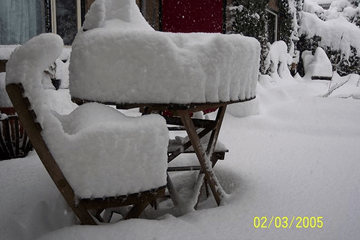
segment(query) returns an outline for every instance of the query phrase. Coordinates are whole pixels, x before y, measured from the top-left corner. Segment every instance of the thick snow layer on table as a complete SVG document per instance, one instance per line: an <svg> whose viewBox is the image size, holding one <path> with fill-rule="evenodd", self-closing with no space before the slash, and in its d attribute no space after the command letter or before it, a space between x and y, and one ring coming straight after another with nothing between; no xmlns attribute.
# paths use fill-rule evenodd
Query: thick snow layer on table
<svg viewBox="0 0 360 240"><path fill-rule="evenodd" d="M22 83L39 121L43 128L42 135L59 166L78 196L84 198L123 195L159 187L166 184L168 132L164 119L156 115L134 118L127 117L114 109L97 103L87 104L77 107L70 100L70 96L59 98L61 92L50 89L44 89L41 80L42 73L58 58L63 46L63 41L59 36L52 34L43 34L30 40L12 54L8 64L6 83Z"/></svg>
<svg viewBox="0 0 360 240"><path fill-rule="evenodd" d="M70 64L70 92L73 97L91 100L125 103L169 103L214 102L253 98L255 95L255 88L258 77L260 46L257 40L239 35L230 35L199 33L167 33L154 31L146 22L142 16L134 1L95 1L86 17L84 27L87 31L80 30L73 43Z"/></svg>

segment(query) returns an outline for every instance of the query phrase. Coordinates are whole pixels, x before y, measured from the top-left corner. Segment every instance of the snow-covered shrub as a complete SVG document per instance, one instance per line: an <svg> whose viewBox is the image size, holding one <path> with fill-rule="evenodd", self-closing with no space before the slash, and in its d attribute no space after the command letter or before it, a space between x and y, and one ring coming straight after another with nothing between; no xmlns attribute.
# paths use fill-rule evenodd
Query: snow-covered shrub
<svg viewBox="0 0 360 240"><path fill-rule="evenodd" d="M301 52L306 50L310 50L314 53L316 48L320 46L324 49L334 68L340 75L346 75L352 73L360 73L360 42L357 40L360 39L360 14L359 1L351 0L344 0L334 1L331 5L329 9L322 12L318 9L322 8L314 2L308 0L305 2L303 11L301 15L301 22L299 32L301 35L300 40L297 45L297 49ZM300 76L305 74L300 63Z"/></svg>
<svg viewBox="0 0 360 240"><path fill-rule="evenodd" d="M323 8L316 2L312 0L305 0L304 3L303 7L303 11L313 14L314 14L319 17L319 18L324 20L325 18L324 13L325 15L325 12Z"/></svg>
<svg viewBox="0 0 360 240"><path fill-rule="evenodd" d="M311 51L304 51L302 54L302 59L303 59L306 76L309 78L314 77L320 78L324 77L328 77L331 78L332 76L332 65L325 52L321 47L318 47L313 55Z"/></svg>
<svg viewBox="0 0 360 240"><path fill-rule="evenodd" d="M260 72L263 74L267 74L268 67L266 61L269 50L269 36L267 27L269 19L266 9L269 2L268 0L250 1L238 0L234 0L233 5L229 8L230 12L229 33L240 34L256 38L261 44L261 53ZM280 20L278 26L279 30L278 39L283 41L287 44L287 49L293 56L295 51L293 42L298 40L298 36L297 31L298 27L299 13L303 5L303 0L278 0L277 4L279 8L278 14Z"/></svg>
<svg viewBox="0 0 360 240"><path fill-rule="evenodd" d="M278 41L273 43L270 47L269 53L265 61L265 66L270 75L271 76L276 79L276 78L280 77L281 78L285 78L290 76L289 65L290 65L292 61L292 57L291 56L288 52L286 43L283 41Z"/></svg>
<svg viewBox="0 0 360 240"><path fill-rule="evenodd" d="M311 54L314 54L316 49L319 47L319 42L321 39L321 37L314 35L313 37L309 38L305 35L307 34L302 34L299 38L299 42L298 40L296 48L301 54L305 51L309 51L313 53ZM304 76L305 74L303 59L301 58L300 58L298 63L297 70L300 75L300 76Z"/></svg>
<svg viewBox="0 0 360 240"><path fill-rule="evenodd" d="M233 0L233 6L230 7L230 29L229 33L237 34L241 34L245 36L255 37L261 44L260 70L260 72L265 73L264 62L266 58L268 51L268 45L267 47L268 39L268 35L266 29L266 23L268 19L265 9L268 2L267 0L250 1L238 0Z"/></svg>
<svg viewBox="0 0 360 240"><path fill-rule="evenodd" d="M279 39L285 42L289 48L292 44L293 36L293 32L296 31L297 20L296 15L296 1L283 0L279 0L278 3L279 9L279 13L278 11L280 21L279 22Z"/></svg>

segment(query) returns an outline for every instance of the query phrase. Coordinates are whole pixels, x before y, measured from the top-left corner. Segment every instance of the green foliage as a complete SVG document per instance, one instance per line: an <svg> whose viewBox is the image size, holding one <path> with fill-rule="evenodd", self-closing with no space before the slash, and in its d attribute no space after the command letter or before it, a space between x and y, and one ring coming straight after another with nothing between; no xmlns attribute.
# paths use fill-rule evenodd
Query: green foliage
<svg viewBox="0 0 360 240"><path fill-rule="evenodd" d="M312 54L314 54L316 50L319 45L320 40L321 42L321 37L317 36L311 37L313 38L307 38L307 36L303 34L299 37L299 41L297 43L296 49L301 53L305 51L312 51ZM298 69L297 69L300 76L304 76L305 74L304 68L303 65L302 58L300 57L298 65ZM325 52L327 51L324 48Z"/></svg>
<svg viewBox="0 0 360 240"><path fill-rule="evenodd" d="M293 26L293 14L291 13L288 0L278 0L279 12L279 39L283 40L288 46L288 48L291 44L292 39L291 38L293 31L294 31Z"/></svg>
<svg viewBox="0 0 360 240"><path fill-rule="evenodd" d="M349 56L345 56L345 55L341 50L333 49L329 46L321 46L325 51L333 66L333 70L338 72L338 74L342 76L347 75L353 73L360 74L360 58L357 53L357 49L350 45L351 52ZM301 52L308 50L314 52L319 45L321 41L321 37L317 36L309 37L303 34L297 44L297 49ZM340 15L342 14L349 22L360 27L360 10L359 6L360 0L348 0L355 9L355 14L343 14L344 8L337 9ZM299 73L302 77L304 75L301 59L298 68ZM326 21L325 17L323 20Z"/></svg>
<svg viewBox="0 0 360 240"><path fill-rule="evenodd" d="M235 33L239 33L243 35L248 36L254 37L261 40L266 40L265 26L267 19L266 13L265 12L265 8L268 1L264 0L252 1L234 0L233 5L232 11L231 11L233 22L232 21L231 31Z"/></svg>
<svg viewBox="0 0 360 240"><path fill-rule="evenodd" d="M345 56L340 50L335 50L330 48L329 46L327 47L320 46L321 37L317 36L311 37L313 38L308 38L304 35L302 35L297 45L297 49L301 52L306 50L310 51L314 54L317 47L322 47L326 53L333 67L333 70L338 72L337 73L341 76L347 75L351 73L360 74L360 58L357 54L356 48L350 46L351 50L351 55L347 58ZM301 59L298 67L298 71L301 76L304 76L305 72L304 73L303 65Z"/></svg>
<svg viewBox="0 0 360 240"><path fill-rule="evenodd" d="M342 55L339 62L335 65L336 67L337 72L342 76L344 75L348 75L349 73L360 74L360 58L357 54L357 49L351 46L350 45L351 51L351 55L347 58L346 58ZM340 53L337 54L340 55Z"/></svg>
<svg viewBox="0 0 360 240"><path fill-rule="evenodd" d="M256 38L261 44L260 68L260 72L265 73L264 62L266 58L268 51L268 45L267 47L268 39L266 29L267 13L266 15L265 8L268 2L269 1L264 0L252 1L234 0L233 5L230 12L232 21L231 20L230 33L242 34L242 35Z"/></svg>
<svg viewBox="0 0 360 240"><path fill-rule="evenodd" d="M230 18L231 20L229 26L230 31L227 33L235 33L256 38L261 43L260 70L261 74L266 74L265 62L269 49L269 34L267 28L267 23L269 22L268 13L266 10L269 0L259 0L255 1L239 0L233 0L233 5L230 9ZM294 36L294 31L297 32L297 23L294 23L294 17L301 9L304 0L277 0L277 3L279 7L279 19L278 30L279 28L278 40L283 40L288 46L289 50ZM291 2L296 9L290 9L289 1Z"/></svg>

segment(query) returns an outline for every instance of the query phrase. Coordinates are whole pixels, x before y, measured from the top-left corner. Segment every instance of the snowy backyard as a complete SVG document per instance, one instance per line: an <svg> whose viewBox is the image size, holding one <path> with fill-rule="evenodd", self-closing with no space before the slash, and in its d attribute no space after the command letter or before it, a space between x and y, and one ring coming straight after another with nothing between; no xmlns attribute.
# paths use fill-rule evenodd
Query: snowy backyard
<svg viewBox="0 0 360 240"><path fill-rule="evenodd" d="M0 162L1 168L1 239L35 239L46 233L42 239L215 239L356 239L359 235L360 208L358 202L360 195L359 187L360 155L359 141L360 101L352 97L359 97L359 76L351 75L349 81L326 98L322 97L329 91L329 81L313 81L306 79L286 79L275 84L258 85L258 95L253 104L259 104L260 112L256 115L240 118L231 114L238 106L232 106L225 117L220 140L230 150L224 161L219 162L215 169L222 184L229 195L224 206L217 207L211 199L201 205L199 210L177 217L167 213L156 220L129 220L106 226L76 226L61 228L71 224L72 216L71 211L65 207L65 202L46 172L36 154L32 153L26 158ZM258 217L323 217L323 228L296 228L295 224L289 229L277 228L273 225L266 229L254 228L254 218ZM331 84L348 80L336 76Z"/></svg>
<svg viewBox="0 0 360 240"><path fill-rule="evenodd" d="M29 41L15 51L7 65L7 73L0 73L0 93L5 92L5 84L22 83L38 115L39 122L43 128L42 134L55 154L63 171L77 184L75 192L83 198L106 197L105 189L122 194L139 192L137 184L148 184L148 189L166 184L167 150L168 134L164 119L157 114L142 117L139 108L119 110L94 103L77 106L71 102L71 97L85 98L91 96L107 103L117 96L115 102L182 103L223 102L256 98L252 100L228 105L218 140L228 149L224 160L219 160L213 170L226 194L218 207L213 196L202 198L196 210L174 205L170 198L163 198L158 203L158 209L148 206L139 218L92 226L79 225L74 213L67 204L42 164L36 152L32 150L26 157L0 161L0 240L116 240L150 240L227 239L232 240L283 239L300 240L304 239L319 240L358 239L360 235L360 136L360 74L341 75L335 72L323 48L303 53L305 77L291 76L289 68L293 57L288 53L286 43L279 40L270 46L268 57L265 62L270 74L264 76L258 72L260 46L255 39L238 35L178 34L156 32L149 27L132 1L119 10L125 20L116 18L119 14L110 1L96 1L87 18L72 47L70 65L59 60L61 54L70 55L70 48L64 50L62 39L54 34L43 34ZM346 22L341 15L338 22L332 7L326 14L328 21L323 22L314 16L321 8L308 0L299 31L310 35L321 34L325 40L319 43L342 51L347 58L350 53L349 43L360 51L360 29ZM136 156L119 174L116 161L111 164L90 159L99 154L95 145L122 147L121 151ZM176 189L188 207L199 171L171 173ZM56 59L58 66L57 77L62 79L60 90L55 90L44 70ZM121 114L121 131L114 133L108 121L108 115L116 119ZM182 163L198 163L195 154L184 154L179 157ZM104 179L90 178L102 167L109 173ZM91 130L81 131L94 122L100 122L94 128L103 130L103 135ZM125 184L115 177L128 174L136 177ZM138 169L141 157L155 159ZM196 117L216 119L216 111ZM0 55L9 55L14 49L9 48L0 50ZM11 105L6 95L0 94L1 103ZM134 134L128 127L134 127L142 131L141 136ZM317 80L313 77L329 77L332 80ZM170 132L171 139L182 132ZM57 115L48 109L60 109ZM126 59L118 60L119 51ZM147 65L149 59L153 60L153 66ZM79 134L87 145L79 141ZM139 139L133 144L128 139ZM152 178L153 182L146 180L153 173ZM143 151L141 144L149 147ZM118 148L114 150L117 161ZM71 162L67 157L71 152Z"/></svg>

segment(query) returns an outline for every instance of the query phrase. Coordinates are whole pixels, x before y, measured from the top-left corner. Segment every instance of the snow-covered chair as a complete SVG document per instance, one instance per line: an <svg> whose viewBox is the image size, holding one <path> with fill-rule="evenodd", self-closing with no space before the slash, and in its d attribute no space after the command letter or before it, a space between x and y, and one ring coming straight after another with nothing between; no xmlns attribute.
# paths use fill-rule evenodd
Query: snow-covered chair
<svg viewBox="0 0 360 240"><path fill-rule="evenodd" d="M161 116L153 115L137 117L128 117L116 110L107 106L95 103L84 104L78 107L72 103L69 96L64 98L60 96L61 92L50 89L45 89L41 82L41 74L48 66L54 62L61 52L63 45L63 40L56 34L42 34L30 40L20 47L12 54L7 66L6 88L21 121L28 134L33 145L46 169L56 185L82 224L96 224L95 218L100 221L104 218L99 213L105 209L121 206L133 205L133 209L123 218L137 217L148 205L152 201L164 194L166 182L168 131L164 120ZM90 210L95 210L94 218Z"/></svg>

